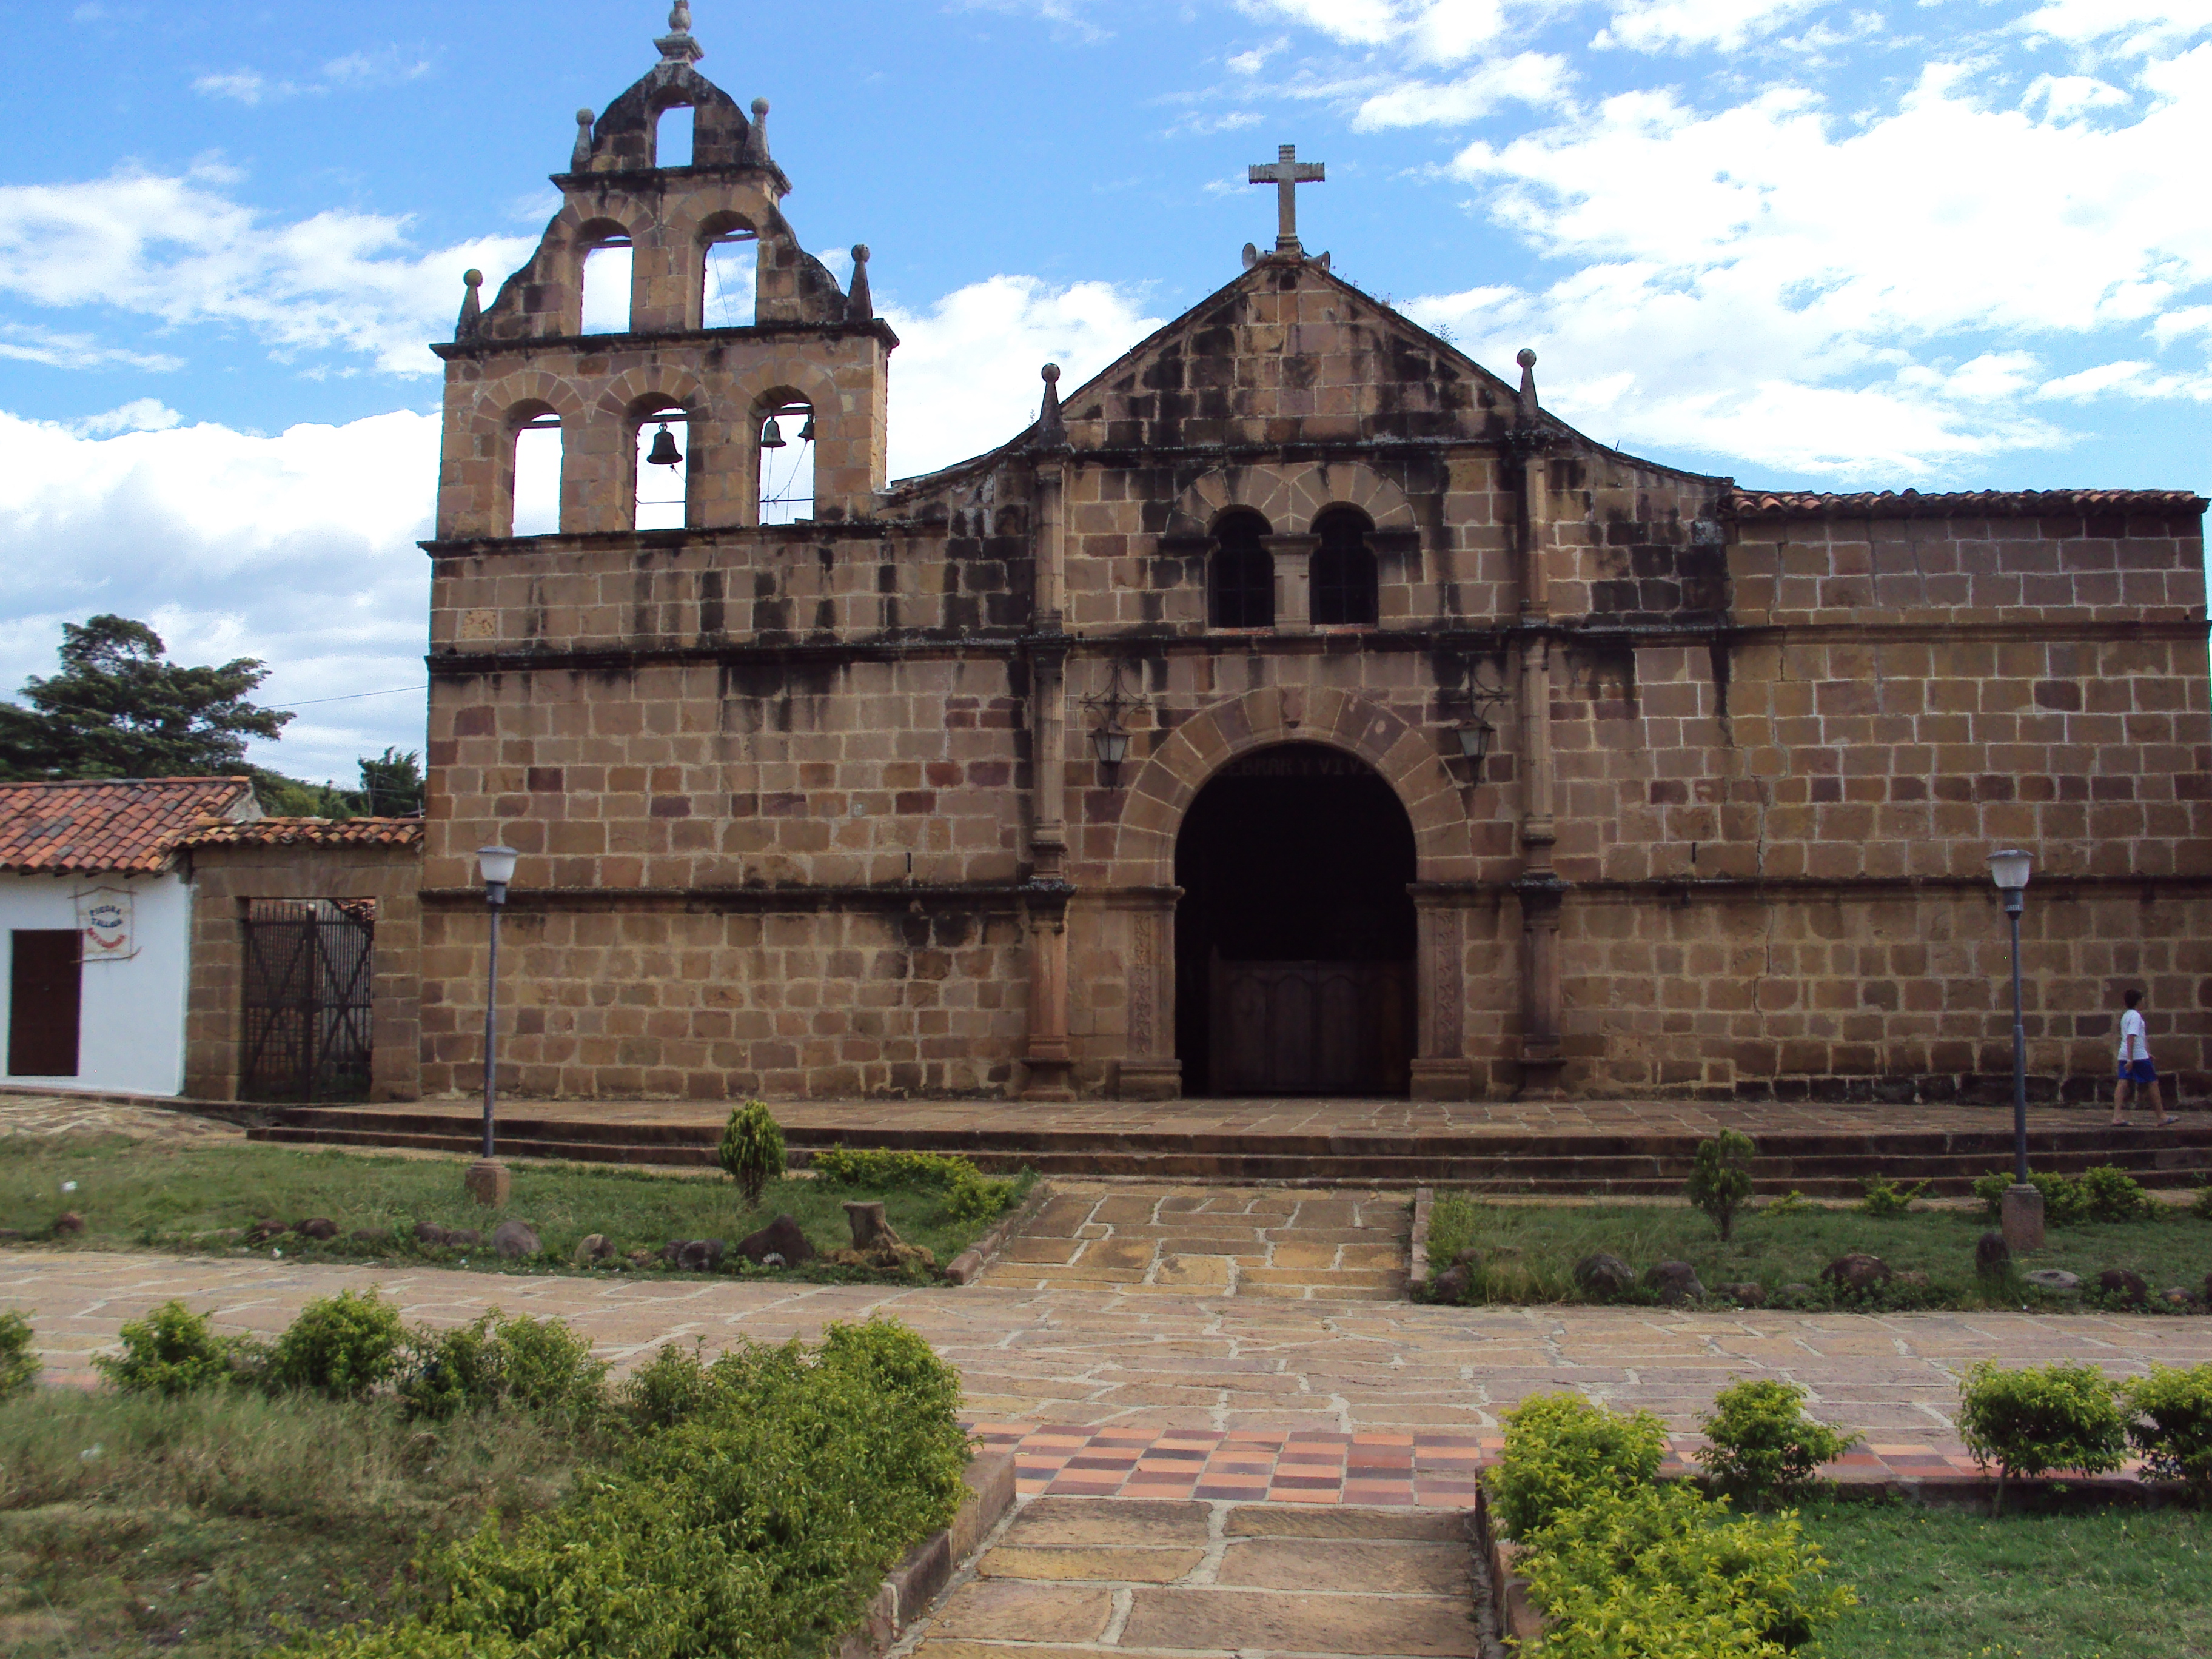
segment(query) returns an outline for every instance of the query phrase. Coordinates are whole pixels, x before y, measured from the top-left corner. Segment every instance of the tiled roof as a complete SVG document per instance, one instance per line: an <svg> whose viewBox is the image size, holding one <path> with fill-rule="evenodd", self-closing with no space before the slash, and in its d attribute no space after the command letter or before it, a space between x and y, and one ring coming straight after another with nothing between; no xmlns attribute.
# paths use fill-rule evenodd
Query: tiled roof
<svg viewBox="0 0 2212 1659"><path fill-rule="evenodd" d="M206 823L181 836L178 845L192 848L228 846L383 846L418 848L423 839L423 821L418 817L363 817L338 821L316 817L268 817L248 822Z"/></svg>
<svg viewBox="0 0 2212 1659"><path fill-rule="evenodd" d="M182 836L202 823L258 812L251 781L245 778L171 778L67 782L0 782L0 872L58 873L105 872L157 874L167 867Z"/></svg>
<svg viewBox="0 0 2212 1659"><path fill-rule="evenodd" d="M1990 491L1923 494L1914 489L1850 494L1735 489L1723 496L1723 511L1735 517L1948 517L1966 516L2021 517L2091 513L2202 514L2207 500L2187 490L2065 490Z"/></svg>

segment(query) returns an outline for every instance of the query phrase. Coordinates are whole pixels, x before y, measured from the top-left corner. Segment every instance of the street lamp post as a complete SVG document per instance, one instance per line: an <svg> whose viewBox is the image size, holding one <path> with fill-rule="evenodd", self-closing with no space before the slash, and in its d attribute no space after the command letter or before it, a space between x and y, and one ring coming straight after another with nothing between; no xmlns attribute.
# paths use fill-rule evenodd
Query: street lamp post
<svg viewBox="0 0 2212 1659"><path fill-rule="evenodd" d="M489 916L488 967L483 1065L482 1158L467 1171L464 1184L478 1202L494 1207L504 1206L510 1193L510 1174L495 1158L495 1119L496 1091L496 1018L498 954L501 917L519 857L516 849L500 844L479 848L477 854L486 896Z"/></svg>
<svg viewBox="0 0 2212 1659"><path fill-rule="evenodd" d="M2002 1228L2008 1247L2016 1254L2042 1248L2044 1242L2043 1195L2030 1182L2027 1134L2026 1061L2020 926L2032 865L2031 854L2019 849L2003 849L1989 855L1988 862L1993 881L2001 892L2009 922L2013 996L2014 1110L2015 1180L2002 1201Z"/></svg>

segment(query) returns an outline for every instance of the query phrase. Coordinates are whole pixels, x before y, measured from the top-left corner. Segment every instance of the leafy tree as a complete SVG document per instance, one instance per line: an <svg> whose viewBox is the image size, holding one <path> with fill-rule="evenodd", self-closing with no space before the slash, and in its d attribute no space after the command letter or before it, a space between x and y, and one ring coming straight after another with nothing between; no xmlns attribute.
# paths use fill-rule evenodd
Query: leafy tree
<svg viewBox="0 0 2212 1659"><path fill-rule="evenodd" d="M270 672L259 659L239 659L218 666L185 666L167 660L165 641L145 623L105 613L80 624L64 623L59 673L27 680L21 695L28 708L0 702L0 776L14 779L81 779L236 775L242 771L249 738L276 738L293 715L247 700Z"/></svg>
<svg viewBox="0 0 2212 1659"><path fill-rule="evenodd" d="M1723 1130L1717 1137L1700 1143L1696 1150L1692 1170L1685 1189L1689 1202L1705 1212L1715 1223L1723 1241L1731 1239L1736 1212L1753 1195L1753 1183L1750 1170L1756 1146L1750 1138L1735 1130Z"/></svg>
<svg viewBox="0 0 2212 1659"><path fill-rule="evenodd" d="M388 746L380 757L363 757L359 763L365 811L370 816L398 817L420 813L424 806L425 784L418 751L402 753Z"/></svg>

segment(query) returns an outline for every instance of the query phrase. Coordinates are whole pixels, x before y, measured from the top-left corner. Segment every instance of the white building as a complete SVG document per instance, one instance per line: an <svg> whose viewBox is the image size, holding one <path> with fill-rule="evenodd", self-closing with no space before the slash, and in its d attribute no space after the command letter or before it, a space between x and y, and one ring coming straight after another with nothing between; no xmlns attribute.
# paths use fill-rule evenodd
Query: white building
<svg viewBox="0 0 2212 1659"><path fill-rule="evenodd" d="M6 996L5 1081L15 1086L161 1095L179 1094L184 1081L193 896L180 841L196 828L261 817L250 781L242 778L188 778L0 785L0 927L7 931L0 957Z"/></svg>

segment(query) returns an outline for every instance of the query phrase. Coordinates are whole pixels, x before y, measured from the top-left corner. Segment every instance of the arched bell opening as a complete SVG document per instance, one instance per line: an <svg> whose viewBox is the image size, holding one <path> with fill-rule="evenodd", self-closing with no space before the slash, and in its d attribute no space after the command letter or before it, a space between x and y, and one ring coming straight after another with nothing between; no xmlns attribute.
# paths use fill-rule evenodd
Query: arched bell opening
<svg viewBox="0 0 2212 1659"><path fill-rule="evenodd" d="M1243 1097L1297 1095L1404 1097L1409 1091L1415 1036L1417 921L1408 887L1416 878L1415 832L1395 790L1362 759L1325 744L1299 742L1252 750L1224 766L1192 799L1176 842L1175 882L1183 890L1175 915L1176 1051L1186 1094Z"/></svg>

